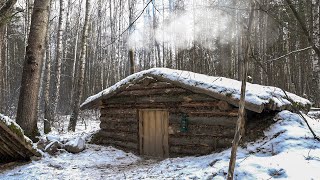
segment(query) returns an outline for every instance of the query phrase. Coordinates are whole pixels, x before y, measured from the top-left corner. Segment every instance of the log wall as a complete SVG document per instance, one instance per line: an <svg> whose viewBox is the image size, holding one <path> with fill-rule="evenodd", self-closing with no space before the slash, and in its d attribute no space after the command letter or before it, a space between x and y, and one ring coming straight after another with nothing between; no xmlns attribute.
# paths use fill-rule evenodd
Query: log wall
<svg viewBox="0 0 320 180"><path fill-rule="evenodd" d="M125 90L108 99L104 100L101 107L101 130L96 138L98 142L102 144L113 145L138 154L139 152L139 140L138 113L139 109L166 109L169 113L169 151L170 157L188 155L198 155L207 154L230 146L233 138L238 113L238 109L223 101L216 100L209 96L201 94L196 94L188 90L177 87L165 82L158 82L155 80L146 79L137 84L131 86ZM183 114L187 114L189 123L187 132L180 132L181 119Z"/></svg>

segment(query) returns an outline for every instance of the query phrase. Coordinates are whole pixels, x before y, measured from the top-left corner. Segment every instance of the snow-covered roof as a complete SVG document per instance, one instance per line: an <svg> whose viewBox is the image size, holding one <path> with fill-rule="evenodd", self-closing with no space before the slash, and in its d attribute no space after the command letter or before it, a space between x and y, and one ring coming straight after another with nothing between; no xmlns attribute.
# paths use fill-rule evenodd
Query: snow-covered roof
<svg viewBox="0 0 320 180"><path fill-rule="evenodd" d="M85 102L81 105L81 109L93 108L98 105L101 100L109 98L139 81L145 77L152 77L158 80L171 83L175 85L192 91L196 93L201 93L206 94L214 98L226 101L234 106L238 106L240 98L241 88L241 82L233 79L222 77L217 77L186 71L163 68L153 68L151 69L142 71L131 75L122 80L110 87L102 91L95 95L88 97ZM247 83L246 89L245 108L252 111L260 113L265 109L270 110L275 110L292 109L292 104L285 94L280 88L249 83ZM286 93L296 106L305 110L309 110L311 103L309 100L298 96L292 93L286 92Z"/></svg>

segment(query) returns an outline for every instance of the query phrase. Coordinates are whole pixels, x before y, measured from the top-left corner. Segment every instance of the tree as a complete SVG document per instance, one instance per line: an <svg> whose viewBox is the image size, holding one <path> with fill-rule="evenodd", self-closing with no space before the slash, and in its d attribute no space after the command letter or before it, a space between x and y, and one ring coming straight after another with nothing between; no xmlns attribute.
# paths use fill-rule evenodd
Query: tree
<svg viewBox="0 0 320 180"><path fill-rule="evenodd" d="M57 38L56 57L55 75L54 82L52 89L52 97L53 97L52 101L52 105L51 110L53 114L57 114L56 113L57 111L57 107L60 95L61 74L62 48L62 40L63 32L62 28L64 7L63 6L63 0L60 0L59 18L58 27ZM52 119L50 119L49 122L52 122ZM52 116L54 119L54 115Z"/></svg>
<svg viewBox="0 0 320 180"><path fill-rule="evenodd" d="M45 81L44 94L44 133L46 134L50 132L51 130L51 123L50 125L52 118L52 112L50 108L50 91L51 73L51 63L50 44L50 35L49 30L47 31L46 40L46 46L45 63L44 61L46 73L46 78L42 77L43 78L42 81ZM50 10L51 8L51 4L52 0L50 0ZM49 13L48 17L48 21L49 21L50 15ZM48 29L49 29L50 24L48 22Z"/></svg>
<svg viewBox="0 0 320 180"><path fill-rule="evenodd" d="M249 18L248 28L246 36L247 36L246 42L245 53L246 53L242 63L242 67L243 71L241 87L241 95L239 105L239 113L237 122L236 129L232 145L230 161L229 162L229 166L227 178L229 180L233 180L236 158L237 148L239 143L241 139L244 134L245 114L245 93L246 89L247 75L248 63L250 56L250 46L251 40L250 42L251 30L252 22L253 20L255 3L251 1L251 10Z"/></svg>
<svg viewBox="0 0 320 180"><path fill-rule="evenodd" d="M86 0L86 8L85 17L82 35L81 46L81 53L79 63L80 67L79 70L79 74L76 88L74 88L74 97L74 102L72 106L72 115L71 113L68 129L70 131L75 131L76 124L78 119L80 108L80 104L82 97L83 94L84 78L85 73L86 57L87 46L88 30L89 13L90 9L90 0Z"/></svg>
<svg viewBox="0 0 320 180"><path fill-rule="evenodd" d="M17 114L16 121L21 127L24 130L25 134L33 140L36 140L36 136L39 134L37 124L37 113L38 97L40 78L40 70L42 66L43 57L45 48L45 41L47 32L47 28L49 11L49 4L50 0L35 0L34 5L34 9L32 14L31 21L30 31L28 39L28 44L26 48L26 53L24 62L23 67L21 86L18 104Z"/></svg>
<svg viewBox="0 0 320 180"><path fill-rule="evenodd" d="M13 10L13 7L17 1L18 0L9 0L5 2L2 1L4 0L1 0L0 3L1 8L0 9L0 91L3 87L2 86L2 81L4 77L3 76L3 71L4 71L2 63L2 51L5 33L5 26L8 21L8 19L10 19L12 8ZM0 107L2 104L2 102L5 94L0 92ZM2 109L3 108L0 108L0 112Z"/></svg>

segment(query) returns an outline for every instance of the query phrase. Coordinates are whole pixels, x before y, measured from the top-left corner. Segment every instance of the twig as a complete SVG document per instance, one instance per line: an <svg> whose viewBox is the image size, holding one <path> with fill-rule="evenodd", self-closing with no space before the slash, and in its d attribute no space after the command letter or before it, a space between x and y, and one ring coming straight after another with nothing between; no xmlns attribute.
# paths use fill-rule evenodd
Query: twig
<svg viewBox="0 0 320 180"><path fill-rule="evenodd" d="M150 0L145 6L138 16L125 30L115 39L110 43L105 46L106 47L107 47L113 44L120 39L123 34L130 29L133 25L141 16L150 3L152 3L153 0Z"/></svg>
<svg viewBox="0 0 320 180"><path fill-rule="evenodd" d="M156 4L152 1L153 6L156 11L160 14L162 14L160 12L155 5Z"/></svg>
<svg viewBox="0 0 320 180"><path fill-rule="evenodd" d="M290 55L294 53L299 52L310 49L312 49L312 46L307 47L305 48L292 51L286 54L274 59L267 60L265 63L275 61Z"/></svg>

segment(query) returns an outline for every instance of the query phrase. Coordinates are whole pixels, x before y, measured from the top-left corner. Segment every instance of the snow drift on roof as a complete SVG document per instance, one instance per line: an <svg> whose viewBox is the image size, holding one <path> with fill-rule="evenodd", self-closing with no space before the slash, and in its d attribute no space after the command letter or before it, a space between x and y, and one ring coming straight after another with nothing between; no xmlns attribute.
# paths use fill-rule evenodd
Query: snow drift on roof
<svg viewBox="0 0 320 180"><path fill-rule="evenodd" d="M167 81L179 86L189 87L192 89L201 90L205 91L207 95L211 95L219 100L222 96L228 102L236 106L237 106L240 98L241 86L241 82L236 80L223 77L217 77L200 74L187 71L176 70L165 68L153 68L151 69L142 71L131 75L112 86L102 91L95 95L88 97L85 102L81 105L81 109L84 109L92 107L102 99L111 97L115 93L121 88L137 81L146 76L150 76L155 78L159 78L164 81ZM260 112L264 109L279 110L286 109L290 109L292 104L281 89L276 87L247 83L246 94L246 109L252 110L249 106L250 105L263 107L256 111L253 107L253 111ZM307 107L306 110L311 106L311 102L308 100L291 93L287 92L287 94L290 98L292 100L301 107Z"/></svg>

